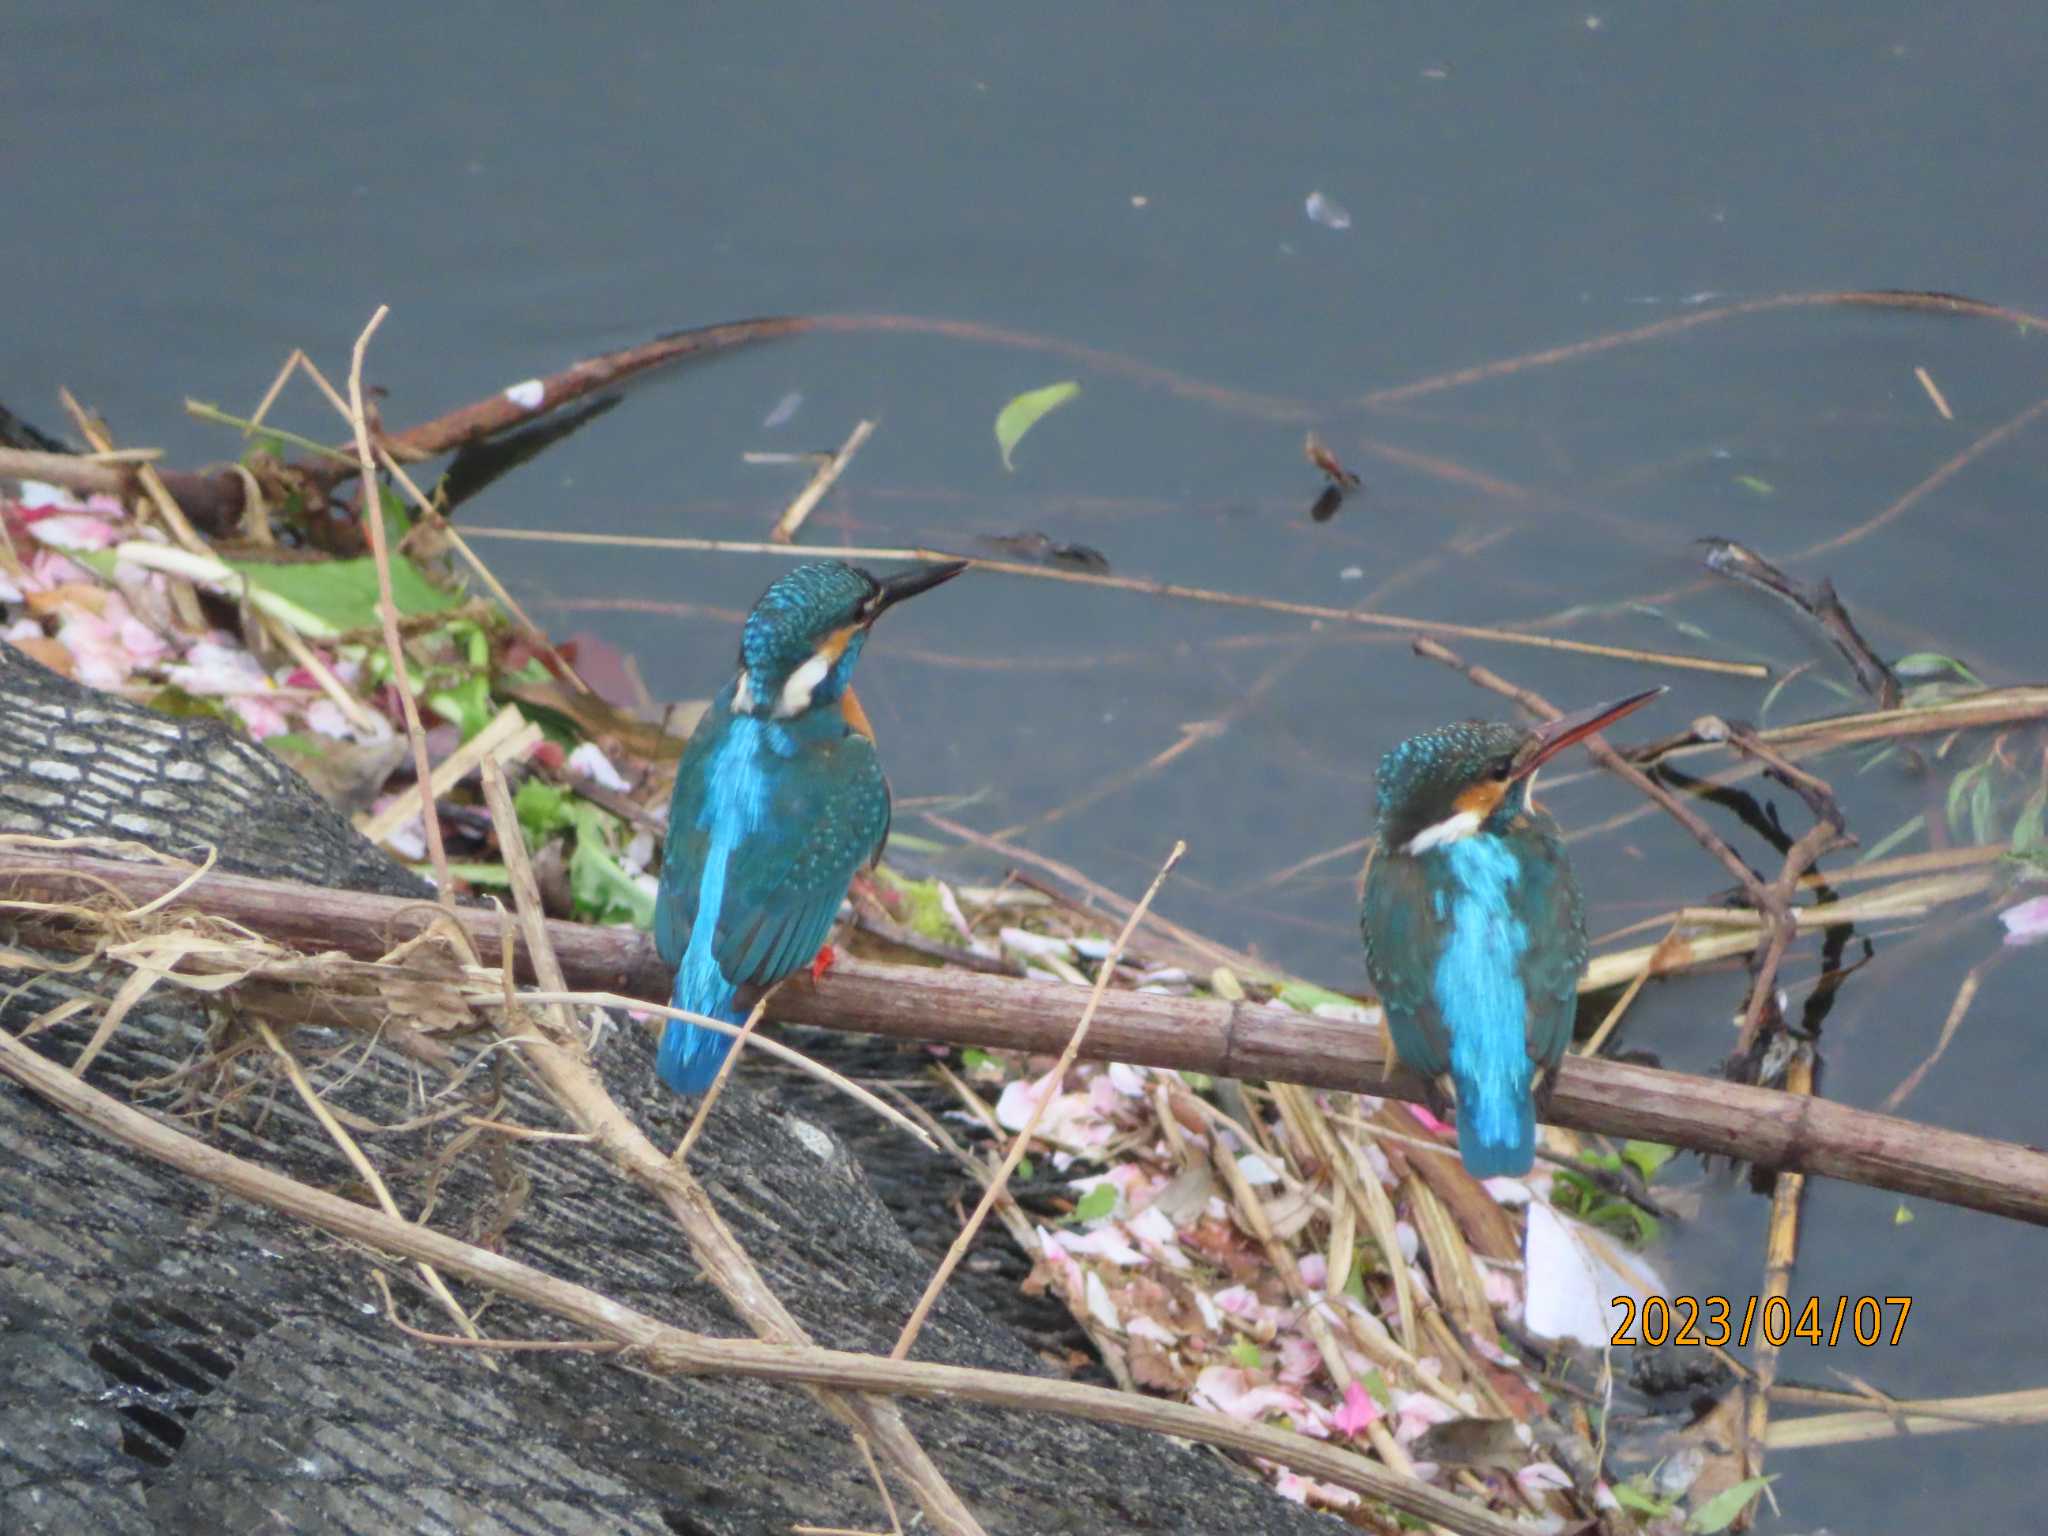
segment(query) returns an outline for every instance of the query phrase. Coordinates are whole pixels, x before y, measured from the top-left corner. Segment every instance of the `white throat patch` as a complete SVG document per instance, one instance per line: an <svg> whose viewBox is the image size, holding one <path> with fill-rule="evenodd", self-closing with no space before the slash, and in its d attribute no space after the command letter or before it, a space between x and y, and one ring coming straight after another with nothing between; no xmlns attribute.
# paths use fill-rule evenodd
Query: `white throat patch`
<svg viewBox="0 0 2048 1536"><path fill-rule="evenodd" d="M777 719L789 719L809 709L814 691L832 669L838 658L821 651L814 654L790 675L785 682L775 705L774 714Z"/></svg>
<svg viewBox="0 0 2048 1536"><path fill-rule="evenodd" d="M731 706L734 713L748 715L754 712L756 704L749 673L742 669L739 677Z"/></svg>
<svg viewBox="0 0 2048 1536"><path fill-rule="evenodd" d="M1478 831L1483 819L1476 811L1461 810L1450 817L1424 828L1404 845L1402 851L1413 856L1456 842Z"/></svg>

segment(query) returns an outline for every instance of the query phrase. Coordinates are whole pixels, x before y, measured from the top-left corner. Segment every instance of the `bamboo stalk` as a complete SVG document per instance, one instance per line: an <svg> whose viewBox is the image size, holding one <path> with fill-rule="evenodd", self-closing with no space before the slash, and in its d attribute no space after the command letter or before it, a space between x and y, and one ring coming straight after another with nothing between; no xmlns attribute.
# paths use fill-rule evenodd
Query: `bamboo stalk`
<svg viewBox="0 0 2048 1536"><path fill-rule="evenodd" d="M1668 1142L1769 1167L1807 1172L2048 1225L2048 1152L1716 1079L1596 1059L1570 1058L1558 1072L1548 1119L1569 1128ZM1083 1052L1089 1057L1422 1101L1423 1083L1403 1070L1388 1072L1379 1030L1283 1008L1114 990L1104 997ZM778 1021L1055 1057L1071 1035L1075 991L1067 986L928 967L886 966L844 955L821 980L794 979L777 993L772 1013ZM376 958L442 914L405 899L308 887L213 871L194 881L180 904L226 916L279 942ZM131 906L155 898L191 876L191 869L8 847L0 850L0 891L17 900L60 902L103 897L111 887ZM566 976L582 989L613 991L652 1001L667 999L672 979L649 937L627 930L551 921L546 928ZM514 925L497 912L465 907L457 912L479 954L497 954L510 926L520 965L531 966ZM76 922L57 913L53 934Z"/></svg>

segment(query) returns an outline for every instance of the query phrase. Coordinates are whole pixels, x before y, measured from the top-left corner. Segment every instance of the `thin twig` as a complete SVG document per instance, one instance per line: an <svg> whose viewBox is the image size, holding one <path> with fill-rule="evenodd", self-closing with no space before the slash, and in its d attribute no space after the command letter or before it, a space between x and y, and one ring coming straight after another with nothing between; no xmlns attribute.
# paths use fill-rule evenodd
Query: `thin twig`
<svg viewBox="0 0 2048 1536"><path fill-rule="evenodd" d="M299 1097L370 1189L382 1209L395 1220L405 1220L383 1178L314 1089L297 1061L279 1040L268 1024L259 1019L254 1021L257 1032L271 1052L279 1059L284 1073ZM465 1336L473 1340L483 1336L432 1265L421 1261L417 1266L424 1282Z"/></svg>
<svg viewBox="0 0 2048 1536"><path fill-rule="evenodd" d="M1045 1092L1034 1099L1031 1110L975 1208L925 1288L891 1352L892 1360L906 1359L941 1291L979 1232L989 1212L1004 1193L1009 1179L1024 1155L1048 1104L1058 1094L1065 1075L1076 1059L1125 947L1169 874L1187 850L1185 841L1177 841L1100 964L1089 999L1063 1051L1045 1079Z"/></svg>
<svg viewBox="0 0 2048 1536"><path fill-rule="evenodd" d="M714 1105L719 1097L762 1018L775 989L771 985L753 1005L738 1033L734 1035L711 1085L705 1091L688 1127L670 1159L679 1165L687 1162L689 1154L700 1137Z"/></svg>
<svg viewBox="0 0 2048 1536"><path fill-rule="evenodd" d="M1765 665L1569 640L1491 627L1460 625L1348 608L1303 603L1141 578L1125 577L953 554L925 547L805 546L673 536L603 534L472 526L467 531L472 538L708 553L771 554L854 559L947 562L965 559L977 569L997 573L1383 629L1443 634L1513 645L1599 656L1611 659L1760 679L1770 676Z"/></svg>
<svg viewBox="0 0 2048 1536"><path fill-rule="evenodd" d="M390 311L388 305L380 305L357 339L352 352L349 379L350 414L363 483L361 519L368 525L379 590L378 612L396 687L412 748L416 778L421 786L431 786L432 769L424 730L413 693L398 622L388 546L362 387L362 374L368 343ZM436 805L429 795L422 804L422 822L439 901L453 910L453 889Z"/></svg>
<svg viewBox="0 0 2048 1536"><path fill-rule="evenodd" d="M1800 1201L1806 1179L1802 1173L1786 1170L1775 1176L1764 1275L1765 1309L1774 1301L1785 1306L1798 1248ZM1754 1379L1748 1385L1747 1411L1744 1420L1743 1477L1761 1476L1769 1419L1769 1391L1776 1378L1780 1349L1765 1329L1753 1361ZM1814 1064L1811 1046L1800 1046L1786 1072L1785 1093L1811 1098L1814 1088Z"/></svg>

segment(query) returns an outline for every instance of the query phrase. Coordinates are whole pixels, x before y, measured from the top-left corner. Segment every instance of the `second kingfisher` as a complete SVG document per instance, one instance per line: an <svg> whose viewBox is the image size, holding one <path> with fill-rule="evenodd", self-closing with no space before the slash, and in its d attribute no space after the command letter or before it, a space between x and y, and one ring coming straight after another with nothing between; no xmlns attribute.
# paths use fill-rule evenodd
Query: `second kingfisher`
<svg viewBox="0 0 2048 1536"><path fill-rule="evenodd" d="M854 873L879 858L890 824L890 798L869 723L849 683L870 626L888 607L958 576L967 562L934 563L882 579L837 560L800 565L770 586L743 624L738 673L716 696L694 731L678 766L656 904L655 935L664 962L676 968L672 1006L737 1023L734 996L742 986L768 986L809 964L825 942ZM674 1019L664 1029L658 1056L659 1075L678 1093L695 1094L709 1088L733 1037Z"/></svg>
<svg viewBox="0 0 2048 1536"><path fill-rule="evenodd" d="M1475 1177L1523 1175L1533 1163L1535 1096L1571 1041L1579 979L1588 949L1582 903L1553 818L1530 802L1536 770L1570 745L1600 731L1665 692L1658 688L1559 718L1533 730L1502 723L1463 722L1410 737L1382 757L1377 776L1377 850L1367 879L1361 918L1369 974L1380 995L1391 1038L1401 1060L1436 1086L1448 1075L1454 1089L1460 1153Z"/></svg>

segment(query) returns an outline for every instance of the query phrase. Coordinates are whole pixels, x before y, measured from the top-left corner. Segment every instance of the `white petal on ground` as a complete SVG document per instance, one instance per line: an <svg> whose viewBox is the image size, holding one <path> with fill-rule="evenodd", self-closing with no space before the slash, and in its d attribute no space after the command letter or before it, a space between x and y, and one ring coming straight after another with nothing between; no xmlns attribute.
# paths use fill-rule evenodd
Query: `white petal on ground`
<svg viewBox="0 0 2048 1536"><path fill-rule="evenodd" d="M567 759L567 766L570 771L589 779L604 788L619 793L627 793L631 786L617 771L603 751L595 743L585 742L574 749Z"/></svg>
<svg viewBox="0 0 2048 1536"><path fill-rule="evenodd" d="M1545 1339L1571 1339L1596 1350L1608 1346L1618 1317L1611 1303L1624 1294L1640 1301L1649 1294L1664 1294L1663 1282L1648 1263L1596 1230L1563 1217L1545 1203L1533 1200L1529 1205L1525 1252L1526 1297L1524 1323L1531 1332Z"/></svg>

